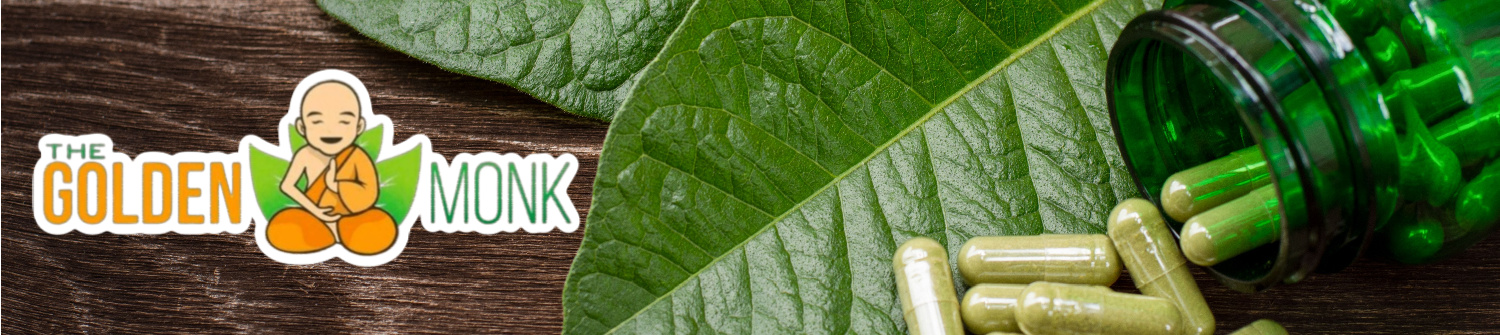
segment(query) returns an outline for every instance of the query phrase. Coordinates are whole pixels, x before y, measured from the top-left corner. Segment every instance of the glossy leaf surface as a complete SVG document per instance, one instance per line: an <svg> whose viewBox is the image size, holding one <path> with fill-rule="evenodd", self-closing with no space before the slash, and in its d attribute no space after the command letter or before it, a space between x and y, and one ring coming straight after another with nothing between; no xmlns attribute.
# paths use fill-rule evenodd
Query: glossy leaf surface
<svg viewBox="0 0 1500 335"><path fill-rule="evenodd" d="M691 3L686 0L597 1L546 0L319 0L318 4L330 15L352 26L362 33L394 49L451 71L497 81L510 85L572 113L607 121L629 92L639 73L653 58L678 26Z"/></svg>
<svg viewBox="0 0 1500 335"><path fill-rule="evenodd" d="M953 252L972 236L1053 233L1102 233L1110 206L1135 193L1110 132L1102 78L1108 49L1127 20L1159 3L1152 0L960 1L703 1L695 3L657 60L646 69L615 118L605 142L584 239L564 290L565 332L577 334L620 333L816 333L905 333L890 260L898 244L917 235L935 238Z"/></svg>

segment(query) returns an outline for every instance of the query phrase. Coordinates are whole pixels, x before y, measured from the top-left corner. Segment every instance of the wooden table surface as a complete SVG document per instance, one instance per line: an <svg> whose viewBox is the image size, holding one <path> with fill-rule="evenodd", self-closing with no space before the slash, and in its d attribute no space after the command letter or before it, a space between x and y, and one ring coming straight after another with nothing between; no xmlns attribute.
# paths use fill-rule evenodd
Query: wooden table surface
<svg viewBox="0 0 1500 335"><path fill-rule="evenodd" d="M502 84L449 73L379 45L321 12L311 0L224 1L152 0L4 1L0 93L3 97L3 249L3 308L0 325L5 333L120 332L326 332L557 333L561 328L560 292L582 233L444 234L413 229L408 247L393 263L367 269L332 260L314 265L283 265L261 254L251 233L235 235L51 235L41 231L32 217L30 180L39 138L46 134L109 134L120 152L234 151L245 134L273 138L294 86L303 76L324 68L340 68L359 76L370 89L375 112L393 118L396 142L421 132L431 138L435 151L450 156L462 152L573 153L583 165L568 192L585 217L594 171L607 124L571 115ZM1403 266L1365 260L1338 274L1319 274L1304 282L1253 295L1228 291L1200 271L1197 275L1224 333L1259 318L1274 318L1294 333L1500 333L1500 238L1493 238L1442 264ZM1133 292L1126 280L1116 288Z"/></svg>

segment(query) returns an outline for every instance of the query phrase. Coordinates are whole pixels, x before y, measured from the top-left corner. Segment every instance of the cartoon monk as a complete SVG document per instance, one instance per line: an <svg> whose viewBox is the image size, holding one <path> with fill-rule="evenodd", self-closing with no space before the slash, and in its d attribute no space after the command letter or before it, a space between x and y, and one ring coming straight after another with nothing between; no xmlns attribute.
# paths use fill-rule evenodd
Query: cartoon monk
<svg viewBox="0 0 1500 335"><path fill-rule="evenodd" d="M355 254L374 255L389 249L398 237L396 224L387 212L374 206L379 195L380 181L373 161L367 152L353 142L366 129L359 99L354 89L347 84L337 81L325 81L312 86L303 97L300 116L296 122L296 131L307 140L307 144L294 153L280 188L288 196L301 206L282 209L271 218L266 229L267 241L276 249L291 253L305 253L319 251L340 244ZM307 177L308 187L300 191L296 184L303 175Z"/></svg>

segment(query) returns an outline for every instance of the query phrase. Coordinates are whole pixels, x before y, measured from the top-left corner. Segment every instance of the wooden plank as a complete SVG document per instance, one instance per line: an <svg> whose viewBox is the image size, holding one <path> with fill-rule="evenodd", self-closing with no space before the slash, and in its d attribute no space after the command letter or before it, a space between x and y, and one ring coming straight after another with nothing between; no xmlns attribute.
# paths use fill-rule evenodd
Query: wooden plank
<svg viewBox="0 0 1500 335"><path fill-rule="evenodd" d="M360 77L370 89L376 112L393 118L397 142L419 132L430 137L437 152L450 156L461 152L574 153L583 165L568 192L584 216L606 124L567 114L504 85L449 73L383 47L321 13L309 0L252 1L5 1L3 11L3 88L3 237L3 331L37 333L82 332L303 332L310 330L345 332L439 332L554 333L561 330L561 285L583 233L445 234L413 230L408 248L392 263L368 269L333 260L318 265L286 266L261 255L251 234L186 236L50 235L40 231L32 218L30 172L38 157L36 141L46 133L109 134L121 152L234 151L243 135L276 138L275 124L285 111L292 88L305 75L324 68L342 68ZM1339 274L1321 274L1301 283L1254 295L1228 291L1200 271L1198 276L1225 333L1258 318L1275 318L1295 333L1413 333L1500 332L1500 287L1500 242L1492 240L1437 265L1401 266L1366 260ZM1115 288L1133 292L1126 280Z"/></svg>

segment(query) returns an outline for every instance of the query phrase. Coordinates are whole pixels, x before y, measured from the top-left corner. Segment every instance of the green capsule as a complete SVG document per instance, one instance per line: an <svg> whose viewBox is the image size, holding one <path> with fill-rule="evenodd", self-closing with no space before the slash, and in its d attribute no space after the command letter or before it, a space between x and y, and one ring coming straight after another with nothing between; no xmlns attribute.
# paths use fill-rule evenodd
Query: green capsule
<svg viewBox="0 0 1500 335"><path fill-rule="evenodd" d="M1473 100L1473 93L1464 78L1463 70L1445 61L1434 61L1415 68L1393 73L1381 88L1384 101L1398 128L1410 127L1409 123L1400 118L1408 113L1416 113L1424 124L1431 124L1443 119L1452 113L1467 107Z"/></svg>
<svg viewBox="0 0 1500 335"><path fill-rule="evenodd" d="M1287 335L1288 333L1285 328L1275 321L1267 319L1260 319L1230 334L1233 335Z"/></svg>
<svg viewBox="0 0 1500 335"><path fill-rule="evenodd" d="M1421 26L1414 16L1401 19L1397 26L1398 33L1414 64L1425 64L1426 60L1425 51L1430 40Z"/></svg>
<svg viewBox="0 0 1500 335"><path fill-rule="evenodd" d="M1110 285L1118 279L1121 269L1116 251L1105 235L1044 234L1033 236L986 236L972 238L961 247L957 267L966 282L972 284L982 283L1025 284L1039 281L1099 285Z"/></svg>
<svg viewBox="0 0 1500 335"><path fill-rule="evenodd" d="M1484 102L1477 104L1452 116L1431 128L1431 133L1441 144L1454 152L1459 162L1465 166L1477 164L1494 157L1500 152L1500 98L1492 98Z"/></svg>
<svg viewBox="0 0 1500 335"><path fill-rule="evenodd" d="M978 334L1001 332L1015 333L1020 331L1015 319L1015 311L1022 293L1028 285L1018 284L978 284L968 289L960 304L961 317L967 330L971 333Z"/></svg>
<svg viewBox="0 0 1500 335"><path fill-rule="evenodd" d="M945 249L935 240L923 236L909 240L897 249L894 258L894 269L897 279L897 286L909 335L935 335L939 334L956 335L964 334L959 314L958 301Z"/></svg>
<svg viewBox="0 0 1500 335"><path fill-rule="evenodd" d="M1379 26L1384 17L1380 11L1381 3L1377 0L1328 0L1326 3L1328 8L1343 29L1351 36L1362 36L1366 35Z"/></svg>
<svg viewBox="0 0 1500 335"><path fill-rule="evenodd" d="M1024 292L1016 313L1016 319L1024 333L1035 335L1064 334L1106 334L1121 335L1144 334L1177 334L1180 330L1181 317L1176 307L1165 299L1142 295L1114 292L1103 286L1079 285L1043 282L1032 283Z"/></svg>
<svg viewBox="0 0 1500 335"><path fill-rule="evenodd" d="M1193 216L1237 198L1257 188L1269 184L1271 180L1265 160L1258 146L1253 146L1235 151L1226 156L1179 172L1170 176L1166 181L1162 189L1161 200L1163 211L1170 217L1179 222L1185 221Z"/></svg>
<svg viewBox="0 0 1500 335"><path fill-rule="evenodd" d="M1385 229L1387 241L1387 248L1393 258L1399 262L1411 264L1423 263L1432 259L1442 248L1445 238L1445 233L1440 221L1428 214L1415 212L1414 206L1408 206L1400 210Z"/></svg>
<svg viewBox="0 0 1500 335"><path fill-rule="evenodd" d="M1187 262L1175 243L1175 239L1155 205L1143 199L1132 198L1119 203L1113 210L1108 222L1108 234L1120 255L1124 266L1129 270L1135 286L1145 295L1167 299L1177 307L1183 319L1183 335L1206 335L1215 333L1215 320L1186 264Z"/></svg>
<svg viewBox="0 0 1500 335"><path fill-rule="evenodd" d="M1456 203L1455 214L1458 226L1467 231L1488 231L1500 218L1500 160L1489 164L1463 188L1459 191Z"/></svg>
<svg viewBox="0 0 1500 335"><path fill-rule="evenodd" d="M1461 164L1455 152L1439 142L1418 119L1415 112L1407 112L1408 123L1414 124L1399 144L1399 178L1397 188L1403 198L1418 201L1425 201L1436 206L1444 203L1455 193L1462 182Z"/></svg>
<svg viewBox="0 0 1500 335"><path fill-rule="evenodd" d="M1419 64L1426 64L1429 60L1446 58L1447 54L1438 48L1433 36L1428 33L1427 29L1422 22L1418 20L1416 16L1408 16L1400 21L1398 28L1401 38L1409 54L1413 59L1414 65Z"/></svg>
<svg viewBox="0 0 1500 335"><path fill-rule="evenodd" d="M1240 198L1193 217L1186 222L1182 231L1181 242L1182 251L1188 260L1201 266L1211 266L1245 252L1278 240L1280 236L1280 222L1281 216L1278 197L1273 186L1268 185L1255 190Z"/></svg>
<svg viewBox="0 0 1500 335"><path fill-rule="evenodd" d="M1372 35L1365 39L1365 44L1370 54L1371 63L1379 73L1380 78L1385 78L1399 71L1410 69L1412 65L1410 56L1397 35L1388 28L1381 27Z"/></svg>

